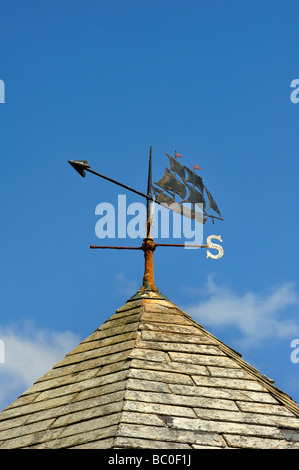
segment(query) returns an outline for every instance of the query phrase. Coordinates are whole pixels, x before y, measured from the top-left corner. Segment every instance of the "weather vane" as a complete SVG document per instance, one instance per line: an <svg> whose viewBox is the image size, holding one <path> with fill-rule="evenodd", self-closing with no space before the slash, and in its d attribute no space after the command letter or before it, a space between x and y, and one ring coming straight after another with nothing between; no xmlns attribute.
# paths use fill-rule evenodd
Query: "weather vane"
<svg viewBox="0 0 299 470"><path fill-rule="evenodd" d="M207 248L207 258L220 259L223 255L224 251L221 245L212 243L213 238L222 242L221 236L211 235L207 237L207 243L203 245L186 244L169 244L155 243L151 235L151 228L153 221L153 216L151 210L151 203L156 203L182 215L203 224L205 224L210 217L214 225L214 219L223 220L217 204L209 191L203 183L202 178L194 171L197 169L202 170L195 163L192 171L177 161L177 157L182 158L175 150L175 158L167 154L170 164L170 170L166 166L164 176L157 182L152 183L152 147L150 147L148 175L147 190L146 194L139 191L113 179L103 175L91 169L86 160L69 160L70 165L84 178L86 175L86 171L113 183L140 196L145 198L147 202L146 235L141 246L137 247L119 246L107 246L89 245L93 249L118 249L143 250L145 259L145 268L143 281L143 285L139 292L146 291L158 291L154 281L153 257L153 253L156 247L178 247ZM219 254L212 254L208 249L216 249ZM186 207L186 203L191 204L191 209ZM176 200L177 195L181 200Z"/></svg>

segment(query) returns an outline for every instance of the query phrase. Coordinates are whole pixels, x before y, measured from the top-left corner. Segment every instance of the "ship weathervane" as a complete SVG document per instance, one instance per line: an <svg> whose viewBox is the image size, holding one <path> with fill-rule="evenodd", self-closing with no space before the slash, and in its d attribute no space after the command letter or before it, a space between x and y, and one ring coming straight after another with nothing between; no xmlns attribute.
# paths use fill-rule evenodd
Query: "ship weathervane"
<svg viewBox="0 0 299 470"><path fill-rule="evenodd" d="M153 190L156 202L182 215L196 220L201 223L205 224L208 218L211 217L214 224L214 219L223 220L219 209L216 202L209 191L203 183L202 178L194 171L197 169L202 170L195 163L193 171L188 168L177 161L177 157L183 158L175 150L175 159L166 153L170 163L170 169L166 168L163 176L159 181L154 183L156 186L152 185ZM191 203L192 210L183 205L187 203ZM176 202L176 196L180 197L182 201ZM209 210L213 210L217 215L208 213ZM200 210L196 211L197 206Z"/></svg>
<svg viewBox="0 0 299 470"><path fill-rule="evenodd" d="M101 174L91 169L86 160L69 160L70 165L84 178L87 172L91 173L145 198L147 202L146 236L143 241L142 246L135 247L125 246L107 246L89 245L93 249L115 249L144 250L145 266L144 272L143 285L139 292L143 292L155 291L160 293L155 285L154 279L153 260L153 253L156 247L178 247L207 248L207 258L220 259L223 255L224 251L221 245L213 243L212 240L216 239L222 242L221 236L211 235L207 237L207 243L202 245L155 243L151 235L151 228L153 220L151 208L151 203L156 203L204 225L210 217L214 224L214 219L223 220L220 211L216 202L209 191L204 184L202 178L197 174L195 170L200 169L195 163L192 171L176 159L183 157L175 151L175 158L166 153L170 164L170 169L166 167L163 177L159 181L152 183L152 146L150 149L147 188L146 194L128 186L118 181ZM219 254L212 254L209 249L217 250ZM185 205L191 205L191 208Z"/></svg>

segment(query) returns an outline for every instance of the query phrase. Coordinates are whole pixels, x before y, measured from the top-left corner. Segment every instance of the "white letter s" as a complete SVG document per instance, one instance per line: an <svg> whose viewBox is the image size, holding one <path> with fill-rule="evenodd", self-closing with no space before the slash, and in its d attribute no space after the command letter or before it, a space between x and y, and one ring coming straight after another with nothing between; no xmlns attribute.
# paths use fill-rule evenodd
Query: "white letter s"
<svg viewBox="0 0 299 470"><path fill-rule="evenodd" d="M217 239L222 242L221 236L211 235L207 238L207 242L208 248L214 249L218 250L218 254L216 255L211 254L209 250L207 250L207 258L212 257L210 258L217 259L218 259L222 257L224 253L223 247L218 244L215 244L211 242L211 239Z"/></svg>

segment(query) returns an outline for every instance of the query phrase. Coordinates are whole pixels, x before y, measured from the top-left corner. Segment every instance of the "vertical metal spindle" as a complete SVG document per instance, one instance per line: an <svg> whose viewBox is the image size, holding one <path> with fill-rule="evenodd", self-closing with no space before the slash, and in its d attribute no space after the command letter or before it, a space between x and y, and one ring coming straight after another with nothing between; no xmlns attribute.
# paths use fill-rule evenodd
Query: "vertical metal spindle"
<svg viewBox="0 0 299 470"><path fill-rule="evenodd" d="M146 235L147 239L150 235L151 225L151 219L150 202L152 199L151 193L152 189L152 147L150 147L149 164L148 173L148 177L147 196L147 210Z"/></svg>

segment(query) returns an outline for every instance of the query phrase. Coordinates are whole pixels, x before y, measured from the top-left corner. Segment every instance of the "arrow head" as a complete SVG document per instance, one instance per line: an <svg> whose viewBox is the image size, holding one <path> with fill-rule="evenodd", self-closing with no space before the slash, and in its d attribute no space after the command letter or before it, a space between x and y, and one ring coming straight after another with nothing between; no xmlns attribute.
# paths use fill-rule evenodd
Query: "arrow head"
<svg viewBox="0 0 299 470"><path fill-rule="evenodd" d="M83 177L87 176L84 170L85 169L90 168L89 164L88 166L86 160L82 161L72 161L68 160L69 164Z"/></svg>

